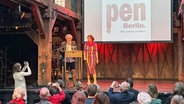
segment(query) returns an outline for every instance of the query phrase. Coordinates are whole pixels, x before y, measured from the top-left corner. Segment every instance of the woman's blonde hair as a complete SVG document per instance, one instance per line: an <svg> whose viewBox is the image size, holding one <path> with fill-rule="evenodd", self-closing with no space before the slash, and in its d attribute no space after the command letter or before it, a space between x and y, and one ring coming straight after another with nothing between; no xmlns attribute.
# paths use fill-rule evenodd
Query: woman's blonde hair
<svg viewBox="0 0 184 104"><path fill-rule="evenodd" d="M21 66L21 64L19 63L15 63L13 67L13 73L18 72L20 72Z"/></svg>
<svg viewBox="0 0 184 104"><path fill-rule="evenodd" d="M76 90L82 90L83 86L83 84L79 81L78 80L75 84Z"/></svg>
<svg viewBox="0 0 184 104"><path fill-rule="evenodd" d="M14 90L12 97L12 99L16 100L20 100L19 99L24 97L25 93L23 88L21 86L17 86Z"/></svg>

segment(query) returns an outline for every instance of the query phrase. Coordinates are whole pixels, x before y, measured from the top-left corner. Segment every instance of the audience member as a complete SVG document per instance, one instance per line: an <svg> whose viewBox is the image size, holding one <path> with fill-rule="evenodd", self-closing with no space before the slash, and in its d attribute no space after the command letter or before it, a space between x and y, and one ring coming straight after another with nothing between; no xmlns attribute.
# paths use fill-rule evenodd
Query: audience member
<svg viewBox="0 0 184 104"><path fill-rule="evenodd" d="M129 92L131 92L135 94L136 99L137 101L137 96L139 92L139 91L133 88L134 84L133 80L130 78L129 77L126 81L130 84L130 87Z"/></svg>
<svg viewBox="0 0 184 104"><path fill-rule="evenodd" d="M139 92L138 96L137 97L138 103L141 104L150 104L151 102L151 97L148 93L144 92Z"/></svg>
<svg viewBox="0 0 184 104"><path fill-rule="evenodd" d="M173 90L173 94L168 97L165 103L166 104L170 104L171 102L172 97L175 95L180 95L184 96L184 84L181 82L179 81L175 83Z"/></svg>
<svg viewBox="0 0 184 104"><path fill-rule="evenodd" d="M148 93L152 98L151 104L162 104L162 100L161 100L157 98L158 96L158 90L156 85L154 84L150 84L148 87Z"/></svg>
<svg viewBox="0 0 184 104"><path fill-rule="evenodd" d="M80 91L76 91L78 92L75 92L72 98L71 103L72 104L84 104L86 100L86 96L85 96L84 92Z"/></svg>
<svg viewBox="0 0 184 104"><path fill-rule="evenodd" d="M25 104L25 100L24 102L23 98L25 95L24 89L20 86L17 86L14 90L12 97L12 100L8 103L11 104Z"/></svg>
<svg viewBox="0 0 184 104"><path fill-rule="evenodd" d="M129 83L125 81L120 84L119 89L120 87L120 92L114 93L113 91L114 87L118 86L117 85L117 82L115 81L113 81L110 87L108 94L109 98L110 98L110 102L113 104L123 104L121 103L126 104L132 103L131 102L136 100L135 97L134 93L130 92L129 93L130 85Z"/></svg>
<svg viewBox="0 0 184 104"><path fill-rule="evenodd" d="M181 100L179 104L184 104L184 99L182 100Z"/></svg>
<svg viewBox="0 0 184 104"><path fill-rule="evenodd" d="M23 90L24 88L25 95L23 99L24 99L26 103L27 101L27 90L26 85L25 76L28 76L32 74L30 67L29 68L29 63L26 61L24 61L24 65L23 69L20 63L15 63L13 67L13 75L15 86L15 87L20 86L22 86ZM26 70L27 68L27 72L25 72Z"/></svg>
<svg viewBox="0 0 184 104"><path fill-rule="evenodd" d="M56 82L57 83L53 83L50 87L49 89L50 91L51 96L49 97L49 101L53 104L59 104L63 102L65 98L65 94L63 90L61 89L60 85ZM60 94L57 93L57 92L59 88Z"/></svg>
<svg viewBox="0 0 184 104"><path fill-rule="evenodd" d="M40 102L36 103L37 104L51 104L53 103L49 102L49 99L48 101L50 94L50 93L48 89L49 88L44 87L40 89L40 95L39 93L40 98Z"/></svg>
<svg viewBox="0 0 184 104"><path fill-rule="evenodd" d="M97 93L95 97L94 98L94 103L92 104L110 104L110 101L108 96L104 93Z"/></svg>
<svg viewBox="0 0 184 104"><path fill-rule="evenodd" d="M174 95L171 100L171 103L169 104L181 104L181 101L184 100L183 96L181 95ZM184 103L183 102L183 104L184 104Z"/></svg>
<svg viewBox="0 0 184 104"><path fill-rule="evenodd" d="M83 84L79 81L78 80L75 84L75 87L77 91L82 91L83 89Z"/></svg>
<svg viewBox="0 0 184 104"><path fill-rule="evenodd" d="M89 84L87 88L88 97L87 98L85 102L85 104L92 104L94 100L94 96L95 96L97 92L97 88L96 84Z"/></svg>
<svg viewBox="0 0 184 104"><path fill-rule="evenodd" d="M64 90L65 96L65 98L63 102L61 103L64 104L71 104L71 97L69 93L67 93L69 92ZM59 79L58 78L57 82L63 90L63 87L64 89L65 84L63 80Z"/></svg>
<svg viewBox="0 0 184 104"><path fill-rule="evenodd" d="M83 90L83 84L79 81L78 80L75 84L76 89L77 91L81 91L84 92L85 96L88 97L88 96L87 92Z"/></svg>

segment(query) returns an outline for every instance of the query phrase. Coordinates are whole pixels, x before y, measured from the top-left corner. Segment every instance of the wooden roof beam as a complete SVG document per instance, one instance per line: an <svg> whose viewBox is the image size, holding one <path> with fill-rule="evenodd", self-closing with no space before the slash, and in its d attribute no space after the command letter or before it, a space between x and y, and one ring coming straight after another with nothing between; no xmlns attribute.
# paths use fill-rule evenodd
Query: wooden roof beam
<svg viewBox="0 0 184 104"><path fill-rule="evenodd" d="M67 15L75 19L79 19L78 18L77 14L69 9L63 7L57 4L53 3L53 10L63 14L66 15Z"/></svg>
<svg viewBox="0 0 184 104"><path fill-rule="evenodd" d="M27 2L32 4L36 4L41 8L48 8L48 3L47 5L48 1L44 0L24 0Z"/></svg>
<svg viewBox="0 0 184 104"><path fill-rule="evenodd" d="M26 34L32 39L35 44L39 45L38 42L38 37L39 39L38 35L35 34L37 34L34 30L30 28L30 30L29 31L25 31Z"/></svg>
<svg viewBox="0 0 184 104"><path fill-rule="evenodd" d="M77 14L69 9L63 7L57 4L53 3L50 4L51 6L52 4L52 8L54 11L55 15L53 20L52 21L52 26L53 28L56 18L60 17L58 18L63 18L67 20L71 25L72 34L75 40L76 40L76 33L74 20L77 20L78 18ZM49 7L48 1L40 0L26 0L26 1L31 3L33 5L31 5L34 17L35 17L37 24L38 27L41 33L41 37L44 38L45 38L45 34L44 36L45 33L43 21L40 13L39 8L48 8L48 5Z"/></svg>
<svg viewBox="0 0 184 104"><path fill-rule="evenodd" d="M71 29L73 36L73 37L76 41L78 44L77 39L77 37L75 25L74 20L71 20L70 23Z"/></svg>
<svg viewBox="0 0 184 104"><path fill-rule="evenodd" d="M41 38L45 38L45 35L44 24L40 11L38 6L34 4L31 4L31 9L35 18L38 28L39 29Z"/></svg>
<svg viewBox="0 0 184 104"><path fill-rule="evenodd" d="M74 20L74 19L68 16L61 13L58 13L58 18L63 18L69 22L70 24L71 31L73 36L73 39L76 40L77 43L76 30Z"/></svg>

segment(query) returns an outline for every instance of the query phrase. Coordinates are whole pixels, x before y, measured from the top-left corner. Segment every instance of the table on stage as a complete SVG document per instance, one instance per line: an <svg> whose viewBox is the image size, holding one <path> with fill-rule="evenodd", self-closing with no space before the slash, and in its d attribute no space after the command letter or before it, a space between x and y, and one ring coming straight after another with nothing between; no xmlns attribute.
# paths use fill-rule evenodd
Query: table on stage
<svg viewBox="0 0 184 104"><path fill-rule="evenodd" d="M83 74L82 76L83 70L83 65L82 61L83 63L82 55L83 57L82 52L81 50L73 50L71 51L65 51L65 59L66 61L66 58L72 57L73 58L77 58L76 61L76 65L77 63L76 67L77 66L75 70L77 71L77 77L78 81L80 79L82 79ZM62 80L63 78L65 82L66 80L65 76L66 74L66 62L65 60L64 63L64 71L62 76Z"/></svg>

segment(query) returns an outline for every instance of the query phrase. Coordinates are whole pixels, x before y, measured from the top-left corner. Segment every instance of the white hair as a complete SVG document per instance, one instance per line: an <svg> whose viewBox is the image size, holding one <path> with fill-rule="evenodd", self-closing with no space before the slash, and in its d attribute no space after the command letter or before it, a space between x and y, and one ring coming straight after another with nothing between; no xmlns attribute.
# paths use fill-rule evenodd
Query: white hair
<svg viewBox="0 0 184 104"><path fill-rule="evenodd" d="M127 82L125 81L121 83L120 86L120 90L122 91L126 91L130 89L130 84Z"/></svg>

